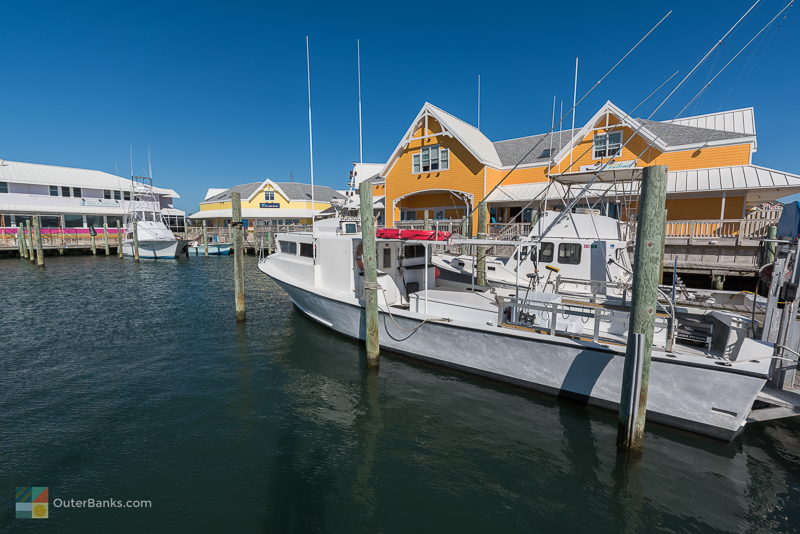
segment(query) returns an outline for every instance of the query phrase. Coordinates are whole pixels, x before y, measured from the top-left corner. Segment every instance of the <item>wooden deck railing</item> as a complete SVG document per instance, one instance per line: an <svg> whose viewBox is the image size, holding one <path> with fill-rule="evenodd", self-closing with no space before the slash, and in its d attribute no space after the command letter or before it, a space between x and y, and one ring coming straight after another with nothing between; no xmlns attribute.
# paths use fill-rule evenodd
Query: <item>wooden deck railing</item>
<svg viewBox="0 0 800 534"><path fill-rule="evenodd" d="M92 238L89 228L42 228L42 242L43 248L56 248L87 247L91 246ZM16 238L23 229L12 227L0 228L0 248L19 248L19 243ZM109 246L117 247L117 228L109 228L108 233ZM104 228L97 228L95 239L96 246L102 247L105 241ZM26 239L30 239L30 235L25 231Z"/></svg>

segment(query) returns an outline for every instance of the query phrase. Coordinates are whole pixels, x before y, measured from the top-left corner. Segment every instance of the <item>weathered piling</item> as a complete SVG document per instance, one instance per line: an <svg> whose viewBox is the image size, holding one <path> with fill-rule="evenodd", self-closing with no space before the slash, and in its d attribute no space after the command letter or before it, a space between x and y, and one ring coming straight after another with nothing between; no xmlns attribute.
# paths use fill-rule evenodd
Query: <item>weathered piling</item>
<svg viewBox="0 0 800 534"><path fill-rule="evenodd" d="M25 259L27 254L25 247L24 232L23 228L21 226L17 228L16 234L16 238L20 256L20 258Z"/></svg>
<svg viewBox="0 0 800 534"><path fill-rule="evenodd" d="M366 331L365 336L368 368L377 369L379 365L379 329L378 306L378 294L376 244L376 233L374 221L372 191L370 183L365 181L359 184L361 229L362 239L363 283L365 302L365 321Z"/></svg>
<svg viewBox="0 0 800 534"><path fill-rule="evenodd" d="M121 228L121 224L118 220L116 224L117 234L117 254L119 258L123 257L123 240Z"/></svg>
<svg viewBox="0 0 800 534"><path fill-rule="evenodd" d="M487 285L486 263L487 247L484 245L477 245L477 266L476 283L481 286ZM478 204L478 233L477 235L478 239L487 239L487 212L486 205L482 202Z"/></svg>
<svg viewBox="0 0 800 534"><path fill-rule="evenodd" d="M104 251L106 256L110 256L110 250L108 232L108 227L107 223L104 223Z"/></svg>
<svg viewBox="0 0 800 534"><path fill-rule="evenodd" d="M41 217L37 215L33 217L34 223L34 227L36 243L36 247L37 265L41 267L45 267L44 257L42 237L41 230Z"/></svg>
<svg viewBox="0 0 800 534"><path fill-rule="evenodd" d="M775 262L776 256L777 244L775 241L777 238L777 225L770 225L767 230L767 239L769 240L766 245L765 264L769 265Z"/></svg>
<svg viewBox="0 0 800 534"><path fill-rule="evenodd" d="M27 244L29 253L28 258L31 262L35 260L35 248L32 229L30 219L25 221L28 239Z"/></svg>
<svg viewBox="0 0 800 534"><path fill-rule="evenodd" d="M634 271L628 336L621 392L617 444L622 449L640 449L643 443L649 376L658 293L659 277L661 269L660 262L664 245L664 228L666 217L665 203L666 197L667 166L659 165L647 167L643 170L634 258ZM637 376L640 372L641 378L637 389ZM642 339L635 334L643 334ZM637 349L641 352L637 358Z"/></svg>
<svg viewBox="0 0 800 534"><path fill-rule="evenodd" d="M232 209L232 229L234 249L234 276L235 298L236 318L238 322L242 322L246 320L245 298L244 291L244 250L241 207L241 193L235 191L231 193Z"/></svg>
<svg viewBox="0 0 800 534"><path fill-rule="evenodd" d="M429 216L429 212L428 210L424 210L424 215L423 228L425 231L429 231L431 229L431 225Z"/></svg>
<svg viewBox="0 0 800 534"><path fill-rule="evenodd" d="M91 248L91 252L93 256L96 256L97 252L96 241L96 231L93 226L90 228Z"/></svg>
<svg viewBox="0 0 800 534"><path fill-rule="evenodd" d="M208 251L209 243L208 245L207 230L207 221L203 219L202 224L202 236L204 253L204 257L208 257L209 253Z"/></svg>
<svg viewBox="0 0 800 534"><path fill-rule="evenodd" d="M133 245L133 249L134 261L139 262L140 260L140 256L138 234L138 224L135 219L132 223Z"/></svg>

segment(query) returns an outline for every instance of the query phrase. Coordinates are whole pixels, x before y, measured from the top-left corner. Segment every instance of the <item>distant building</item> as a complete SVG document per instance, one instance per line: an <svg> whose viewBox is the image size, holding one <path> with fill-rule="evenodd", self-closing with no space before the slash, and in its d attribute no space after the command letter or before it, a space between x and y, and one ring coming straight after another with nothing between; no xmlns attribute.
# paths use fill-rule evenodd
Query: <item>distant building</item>
<svg viewBox="0 0 800 534"><path fill-rule="evenodd" d="M231 220L231 193L237 191L241 194L242 204L242 216L246 226L254 226L271 222L279 224L309 224L313 216L331 207L331 201L335 199L344 201L345 197L330 187L324 186L315 186L313 204L310 184L289 182L276 182L268 179L261 182L255 182L238 185L209 197L200 203L200 210L188 217L194 221L206 220L212 226L227 226Z"/></svg>
<svg viewBox="0 0 800 534"><path fill-rule="evenodd" d="M13 227L24 223L34 215L40 215L43 228L80 228L95 227L102 228L104 224L114 227L120 222L127 209L131 208L133 184L131 180L101 171L94 170L0 160L0 227ZM184 231L184 212L173 207L173 200L181 197L172 189L155 187L154 192L164 216L174 231Z"/></svg>

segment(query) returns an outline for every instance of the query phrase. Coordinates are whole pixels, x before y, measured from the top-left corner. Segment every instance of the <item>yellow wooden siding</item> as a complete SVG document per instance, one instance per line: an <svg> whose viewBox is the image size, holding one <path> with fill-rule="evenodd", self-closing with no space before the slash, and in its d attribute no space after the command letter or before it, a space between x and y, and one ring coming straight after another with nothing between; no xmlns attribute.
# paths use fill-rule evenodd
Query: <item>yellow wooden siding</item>
<svg viewBox="0 0 800 534"><path fill-rule="evenodd" d="M311 201L289 201L276 189L273 202L264 200L264 190L273 190L269 185L259 190L255 196L249 202L246 198L242 198L242 208L255 209L264 209L265 216L269 216L269 210L277 208L260 208L260 204L265 202L278 203L280 208L293 209L312 209L312 205ZM231 209L231 201L227 200L222 202L204 203L200 203L200 210ZM330 207L330 203L324 202L314 202L313 209L323 210Z"/></svg>

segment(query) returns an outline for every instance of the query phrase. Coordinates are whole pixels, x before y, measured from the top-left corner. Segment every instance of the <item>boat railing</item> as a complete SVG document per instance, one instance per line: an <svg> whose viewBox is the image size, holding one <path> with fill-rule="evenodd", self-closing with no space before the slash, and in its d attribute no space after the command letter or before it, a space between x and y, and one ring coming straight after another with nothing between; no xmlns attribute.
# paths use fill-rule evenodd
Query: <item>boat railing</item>
<svg viewBox="0 0 800 534"><path fill-rule="evenodd" d="M511 297L497 296L498 314L497 324L502 327L521 328L549 335L590 340L594 342L609 342L613 344L621 344L625 342L624 336L611 337L602 333L602 324L618 320L627 323L630 315L627 310L607 307L601 305L558 302L541 302ZM659 314L655 318L655 328L657 332L665 328L669 334L671 317ZM564 327L564 323L559 318L566 319L571 317L578 319L581 330L571 330ZM584 326L592 320L591 337L587 338ZM537 321L537 313L542 315L542 321ZM576 324L568 321L567 325Z"/></svg>
<svg viewBox="0 0 800 534"><path fill-rule="evenodd" d="M628 293L632 286L628 283L615 281L599 280L591 280L565 277L558 275L555 280L555 293L562 293L564 290L563 285L569 284L573 285L586 286L589 291L589 296L592 302L596 302L599 294L610 289L615 289L620 291L623 304L627 302Z"/></svg>

